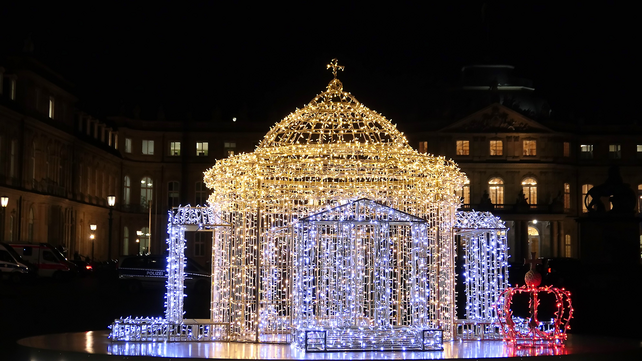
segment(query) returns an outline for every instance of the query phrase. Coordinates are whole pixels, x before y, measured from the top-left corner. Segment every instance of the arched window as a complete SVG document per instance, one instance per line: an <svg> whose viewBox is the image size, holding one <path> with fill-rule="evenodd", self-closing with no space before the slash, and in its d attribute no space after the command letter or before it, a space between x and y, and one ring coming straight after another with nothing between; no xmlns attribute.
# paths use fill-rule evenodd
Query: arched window
<svg viewBox="0 0 642 361"><path fill-rule="evenodd" d="M139 253L143 255L146 255L150 253L150 237L149 228L147 227L143 227L139 233L141 234L138 237L139 249Z"/></svg>
<svg viewBox="0 0 642 361"><path fill-rule="evenodd" d="M123 229L123 255L129 255L129 230L127 226L124 226Z"/></svg>
<svg viewBox="0 0 642 361"><path fill-rule="evenodd" d="M123 183L123 204L127 207L130 203L131 185L131 181L130 177L126 175L124 178Z"/></svg>
<svg viewBox="0 0 642 361"><path fill-rule="evenodd" d="M177 181L172 181L168 182L168 206L169 208L176 207L179 205L179 182Z"/></svg>
<svg viewBox="0 0 642 361"><path fill-rule="evenodd" d="M466 179L462 188L461 189L456 191L456 195L461 198L463 203L462 207L465 208L469 208L470 206L470 180Z"/></svg>
<svg viewBox="0 0 642 361"><path fill-rule="evenodd" d="M489 187L489 194L491 201L495 206L495 208L503 208L504 200L504 184L502 178L495 177L488 181Z"/></svg>
<svg viewBox="0 0 642 361"><path fill-rule="evenodd" d="M36 180L36 143L34 142L32 142L31 155L31 177L33 182L37 181Z"/></svg>
<svg viewBox="0 0 642 361"><path fill-rule="evenodd" d="M195 204L198 205L206 205L207 199L207 189L204 183L205 182L196 182L195 193Z"/></svg>
<svg viewBox="0 0 642 361"><path fill-rule="evenodd" d="M582 209L584 213L588 212L586 205L591 202L592 199L589 195L589 197L585 202L585 198L588 192L594 186L591 184L583 184L582 187L582 195L581 199L582 205Z"/></svg>
<svg viewBox="0 0 642 361"><path fill-rule="evenodd" d="M141 197L140 202L142 210L147 210L149 206L149 202L153 201L152 200L153 188L153 183L151 177L143 177L141 181Z"/></svg>
<svg viewBox="0 0 642 361"><path fill-rule="evenodd" d="M536 205L537 203L537 181L532 177L528 177L523 180L522 183L523 192L526 197L529 204L532 205Z"/></svg>
<svg viewBox="0 0 642 361"><path fill-rule="evenodd" d="M566 211L570 210L570 185L569 183L564 183L564 196L563 200L564 204L564 210Z"/></svg>

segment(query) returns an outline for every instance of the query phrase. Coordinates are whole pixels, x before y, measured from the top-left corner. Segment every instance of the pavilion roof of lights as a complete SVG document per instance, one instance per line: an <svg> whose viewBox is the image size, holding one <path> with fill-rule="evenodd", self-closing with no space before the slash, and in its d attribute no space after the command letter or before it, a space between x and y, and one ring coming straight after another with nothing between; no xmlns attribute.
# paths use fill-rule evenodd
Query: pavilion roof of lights
<svg viewBox="0 0 642 361"><path fill-rule="evenodd" d="M343 90L343 86L337 77L337 70L344 70L335 60L327 66L332 69L334 77L325 90L304 107L293 112L271 128L253 153L241 154L217 161L216 165L205 173L205 182L212 191L209 202L220 211L237 210L251 200L270 203L286 199L297 204L296 216L303 217L339 204L365 197L419 216L424 212L416 207L400 207L401 204L445 201L454 205L460 201L454 196L454 190L460 188L465 178L455 163L442 157L419 153L410 146L405 136L385 117L362 104L351 94Z"/></svg>

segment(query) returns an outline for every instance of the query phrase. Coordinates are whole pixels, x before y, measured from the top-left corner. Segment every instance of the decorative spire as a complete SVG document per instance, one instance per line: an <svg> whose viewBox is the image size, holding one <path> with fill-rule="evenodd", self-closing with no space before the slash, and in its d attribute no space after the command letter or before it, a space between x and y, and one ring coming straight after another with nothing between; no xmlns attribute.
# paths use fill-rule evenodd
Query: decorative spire
<svg viewBox="0 0 642 361"><path fill-rule="evenodd" d="M327 64L327 69L328 69L332 68L332 72L334 76L334 79L337 79L337 70L339 70L343 71L345 67L343 66L338 65L338 60L335 58L331 60L330 64Z"/></svg>

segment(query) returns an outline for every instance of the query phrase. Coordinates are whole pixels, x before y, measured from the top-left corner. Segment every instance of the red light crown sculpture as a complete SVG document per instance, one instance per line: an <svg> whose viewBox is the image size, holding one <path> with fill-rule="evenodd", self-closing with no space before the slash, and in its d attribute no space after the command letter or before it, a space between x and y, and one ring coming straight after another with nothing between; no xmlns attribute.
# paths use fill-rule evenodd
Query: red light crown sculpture
<svg viewBox="0 0 642 361"><path fill-rule="evenodd" d="M525 264L530 263L530 269L525 276L526 284L520 287L509 287L502 293L496 306L500 328L505 341L515 346L538 347L549 347L562 346L567 337L566 331L570 329L569 322L572 317L573 310L569 291L550 286L539 287L542 277L535 269L535 264L541 264L541 260L535 258L535 252L531 252L531 260L525 259ZM554 294L556 310L551 321L543 322L538 319L538 308L540 304L539 294ZM524 293L529 294L529 315L527 320L517 318L513 319L513 311L511 307L514 295Z"/></svg>

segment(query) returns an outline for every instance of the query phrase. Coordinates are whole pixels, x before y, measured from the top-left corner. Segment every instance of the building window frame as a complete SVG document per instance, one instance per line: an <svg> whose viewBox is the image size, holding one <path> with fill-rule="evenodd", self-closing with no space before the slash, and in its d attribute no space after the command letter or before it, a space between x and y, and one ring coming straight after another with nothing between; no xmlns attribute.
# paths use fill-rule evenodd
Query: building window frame
<svg viewBox="0 0 642 361"><path fill-rule="evenodd" d="M564 183L563 186L563 197L564 209L565 211L569 211L571 207L571 203L570 194L571 190L570 187L570 183Z"/></svg>
<svg viewBox="0 0 642 361"><path fill-rule="evenodd" d="M144 139L146 140L142 140L141 145L141 150L143 155L154 155L154 140L150 140Z"/></svg>
<svg viewBox="0 0 642 361"><path fill-rule="evenodd" d="M523 145L523 156L528 157L533 157L537 156L537 140L533 139L525 139L522 141Z"/></svg>
<svg viewBox="0 0 642 361"><path fill-rule="evenodd" d="M523 179L521 183L522 187L522 191L527 199L528 204L533 208L537 206L537 181L535 177L530 176Z"/></svg>
<svg viewBox="0 0 642 361"><path fill-rule="evenodd" d="M224 151L227 157L235 155L236 150L236 142L230 141L226 141L228 142L224 142Z"/></svg>
<svg viewBox="0 0 642 361"><path fill-rule="evenodd" d="M172 141L169 143L170 149L169 147L170 155L171 156L180 156L181 148L181 142L179 141Z"/></svg>
<svg viewBox="0 0 642 361"><path fill-rule="evenodd" d="M588 184L582 184L581 190L582 194L581 198L582 206L582 212L584 213L588 213L588 210L586 206L585 198L587 195L589 190L593 188L593 186L594 185L586 183ZM591 200L593 199L589 199L589 203Z"/></svg>
<svg viewBox="0 0 642 361"><path fill-rule="evenodd" d="M49 97L48 110L48 117L51 119L55 119L55 98L52 96Z"/></svg>
<svg viewBox="0 0 642 361"><path fill-rule="evenodd" d="M621 144L609 144L609 158L612 159L620 159L622 158L621 149Z"/></svg>
<svg viewBox="0 0 642 361"><path fill-rule="evenodd" d="M456 155L459 156L469 156L470 154L470 141L468 140L456 140Z"/></svg>
<svg viewBox="0 0 642 361"><path fill-rule="evenodd" d="M563 156L566 157L570 157L570 142L563 142Z"/></svg>
<svg viewBox="0 0 642 361"><path fill-rule="evenodd" d="M581 144L580 147L580 158L583 159L593 159L594 144Z"/></svg>
<svg viewBox="0 0 642 361"><path fill-rule="evenodd" d="M177 181L169 181L168 184L168 209L179 206L179 195L180 183Z"/></svg>
<svg viewBox="0 0 642 361"><path fill-rule="evenodd" d="M495 208L503 208L504 200L504 182L502 178L498 177L492 177L488 182L489 192L489 196Z"/></svg>
<svg viewBox="0 0 642 361"><path fill-rule="evenodd" d="M204 182L196 182L195 185L195 204L198 205L202 206L206 206L207 202L208 195L207 192L207 188Z"/></svg>
<svg viewBox="0 0 642 361"><path fill-rule="evenodd" d="M130 138L125 138L125 144L124 149L125 153L132 153L132 139Z"/></svg>
<svg viewBox="0 0 642 361"><path fill-rule="evenodd" d="M199 141L201 142L196 142L196 156L208 156L208 151L209 145L207 141Z"/></svg>
<svg viewBox="0 0 642 361"><path fill-rule="evenodd" d="M565 243L564 245L565 249L564 253L565 257L570 258L572 257L572 249L571 236L570 234L566 234L565 237Z"/></svg>
<svg viewBox="0 0 642 361"><path fill-rule="evenodd" d="M489 150L490 156L503 156L503 140L497 139L493 139L489 141Z"/></svg>
<svg viewBox="0 0 642 361"><path fill-rule="evenodd" d="M153 199L153 182L152 178L148 176L144 176L141 180L141 185L140 202L141 210L148 210L149 204Z"/></svg>

